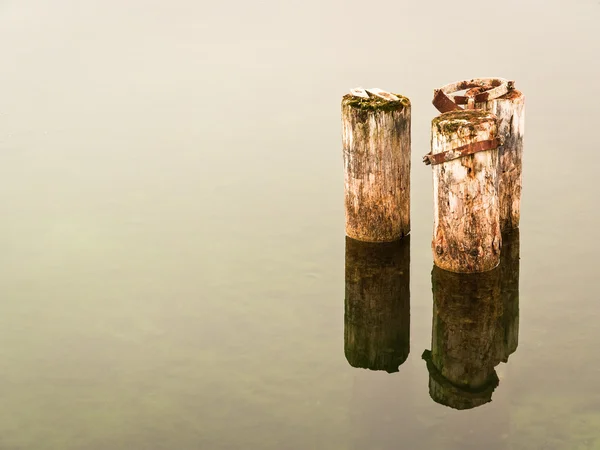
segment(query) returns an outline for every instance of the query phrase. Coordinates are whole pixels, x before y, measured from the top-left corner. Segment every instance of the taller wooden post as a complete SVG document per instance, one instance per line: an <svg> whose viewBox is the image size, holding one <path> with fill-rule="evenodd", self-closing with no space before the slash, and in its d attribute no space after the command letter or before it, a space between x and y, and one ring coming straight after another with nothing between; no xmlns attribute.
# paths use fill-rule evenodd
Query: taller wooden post
<svg viewBox="0 0 600 450"><path fill-rule="evenodd" d="M350 238L370 242L387 242L396 240L408 234L410 230L410 153L411 107L409 99L398 94L392 94L376 89L365 90L357 89L342 98L342 123L343 155L345 170L345 199L346 233Z"/></svg>
<svg viewBox="0 0 600 450"><path fill-rule="evenodd" d="M513 87L515 82L500 78L477 78L449 84L434 91L433 105L442 113L463 109L481 109L494 113L498 119L498 134L503 141L503 146L499 150L498 168L499 172L498 181L498 189L501 231L506 232L519 227L520 217L520 205L522 186L522 163L524 124L524 95ZM464 95L452 94L467 89Z"/></svg>
<svg viewBox="0 0 600 450"><path fill-rule="evenodd" d="M510 92L498 98L479 103L475 103L475 107L494 113L498 119L498 134L503 137L504 144L499 150L499 175L498 192L500 212L500 224L502 233L518 228L520 220L520 208L522 185L522 166L524 123L524 96L519 90L511 90Z"/></svg>
<svg viewBox="0 0 600 450"><path fill-rule="evenodd" d="M458 110L441 114L432 121L431 153L425 156L425 162L433 166L434 214L434 228L432 246L434 261L437 266L448 271L468 273L483 272L494 268L499 264L501 241L497 187L498 146L500 142L497 137L497 120L494 114L479 110Z"/></svg>

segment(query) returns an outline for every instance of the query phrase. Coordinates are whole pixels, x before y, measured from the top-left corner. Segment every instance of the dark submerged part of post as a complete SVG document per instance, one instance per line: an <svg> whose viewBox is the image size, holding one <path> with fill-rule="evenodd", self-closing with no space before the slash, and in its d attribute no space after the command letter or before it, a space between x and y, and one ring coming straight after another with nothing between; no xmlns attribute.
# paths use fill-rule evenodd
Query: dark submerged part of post
<svg viewBox="0 0 600 450"><path fill-rule="evenodd" d="M409 237L396 242L378 244L362 242L346 237L345 294L344 350L347 361L353 367L385 371L389 373L397 372L401 364L407 359L410 349L410 241Z"/></svg>
<svg viewBox="0 0 600 450"><path fill-rule="evenodd" d="M500 289L500 268L480 274L460 274L447 271L434 266L432 273L432 281L434 302L431 351L426 350L423 354L430 375L429 386L431 398L436 402L457 409L471 409L491 401L492 394L499 383L495 368L500 361L498 341L502 341L504 336L500 327L503 307Z"/></svg>
<svg viewBox="0 0 600 450"><path fill-rule="evenodd" d="M345 95L342 100L342 134L345 175L345 202L346 234L352 238L367 242L391 242L409 234L410 225L411 105L409 99L398 94L386 94L398 100L391 100L364 93L367 98Z"/></svg>

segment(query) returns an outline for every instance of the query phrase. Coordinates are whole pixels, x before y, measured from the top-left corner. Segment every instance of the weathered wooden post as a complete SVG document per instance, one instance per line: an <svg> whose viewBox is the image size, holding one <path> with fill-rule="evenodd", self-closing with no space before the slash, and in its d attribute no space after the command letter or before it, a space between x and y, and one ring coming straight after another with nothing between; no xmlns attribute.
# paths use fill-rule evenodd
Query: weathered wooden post
<svg viewBox="0 0 600 450"><path fill-rule="evenodd" d="M346 234L350 237L358 240L370 242L389 242L406 236L410 230L410 157L411 105L409 99L398 94L393 94L377 89L368 89L356 88L342 98L342 123L343 155L345 170L345 202Z"/></svg>
<svg viewBox="0 0 600 450"><path fill-rule="evenodd" d="M431 152L424 157L424 163L432 165L434 193L434 230L432 244L434 261L437 266L448 271L468 273L483 272L495 268L499 263L501 240L497 186L498 147L501 143L497 135L497 120L494 114L479 110L458 110L444 113L432 120Z"/></svg>
<svg viewBox="0 0 600 450"><path fill-rule="evenodd" d="M344 348L346 359L353 367L387 371L388 373L397 372L400 365L407 359L410 349L410 237L391 243L370 243L362 242L346 237Z"/></svg>
<svg viewBox="0 0 600 450"><path fill-rule="evenodd" d="M491 401L492 394L499 383L495 368L499 363L498 341L504 338L500 324L503 306L500 296L500 269L477 274L462 274L446 271L434 266L432 273L432 284L434 301L431 351L427 350L422 354L430 375L429 386L431 398L436 402L457 409L470 409Z"/></svg>
<svg viewBox="0 0 600 450"><path fill-rule="evenodd" d="M522 165L524 122L524 95L514 88L514 82L500 78L480 78L449 84L435 91L433 103L441 113L460 109L462 104L469 108L482 109L494 113L498 119L498 134L503 140L504 144L499 149L499 164L498 195L499 199L501 232L505 232L518 227L520 219L520 205L522 186ZM466 95L450 95L451 93L467 89Z"/></svg>

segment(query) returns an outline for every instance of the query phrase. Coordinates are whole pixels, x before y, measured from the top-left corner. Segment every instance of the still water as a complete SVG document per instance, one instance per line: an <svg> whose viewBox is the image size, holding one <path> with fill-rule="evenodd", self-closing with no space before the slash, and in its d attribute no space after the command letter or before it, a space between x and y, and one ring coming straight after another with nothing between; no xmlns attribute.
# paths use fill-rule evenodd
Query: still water
<svg viewBox="0 0 600 450"><path fill-rule="evenodd" d="M248 2L72 0L0 1L0 204L0 386L0 446L1 450L207 449L383 449L600 449L600 311L597 292L598 202L597 167L599 110L600 3L596 0L478 3L359 1ZM433 222L431 170L419 161L429 150L429 124L436 112L430 102L433 88L476 75L512 78L527 98L521 228L497 271L474 280L448 278L434 271L429 247ZM410 238L392 248L375 250L347 243L344 234L340 101L349 88L361 85L402 92L412 100L412 230ZM488 302L474 309L473 298L483 293Z"/></svg>

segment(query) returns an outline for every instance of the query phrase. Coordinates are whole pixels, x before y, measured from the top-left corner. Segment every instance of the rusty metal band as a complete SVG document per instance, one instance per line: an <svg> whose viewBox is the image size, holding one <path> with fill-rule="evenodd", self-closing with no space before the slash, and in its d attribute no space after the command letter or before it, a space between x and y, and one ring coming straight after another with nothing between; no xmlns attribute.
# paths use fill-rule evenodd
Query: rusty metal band
<svg viewBox="0 0 600 450"><path fill-rule="evenodd" d="M495 149L502 144L501 140L497 138L493 139L471 143L448 151L435 154L429 153L423 157L423 162L427 165L437 165L442 163L460 158L480 152Z"/></svg>
<svg viewBox="0 0 600 450"><path fill-rule="evenodd" d="M468 104L470 100L476 103L484 102L501 97L506 94L514 88L514 81L498 78L478 78L474 79L460 81L446 85L439 89L434 90L434 97L432 103L441 113L463 109L460 105ZM471 97L467 96L451 96L452 93L472 88L482 88L486 90Z"/></svg>

